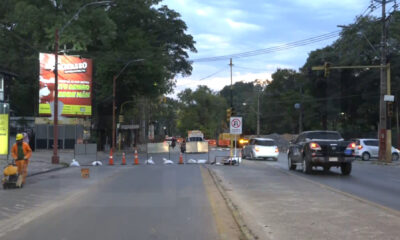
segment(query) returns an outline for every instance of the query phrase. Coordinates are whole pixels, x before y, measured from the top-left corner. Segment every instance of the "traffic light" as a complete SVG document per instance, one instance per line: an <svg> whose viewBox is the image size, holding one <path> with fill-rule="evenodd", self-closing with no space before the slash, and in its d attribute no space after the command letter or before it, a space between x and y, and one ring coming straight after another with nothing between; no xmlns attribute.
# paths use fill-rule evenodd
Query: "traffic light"
<svg viewBox="0 0 400 240"><path fill-rule="evenodd" d="M226 114L227 120L227 122L230 122L230 118L232 115L232 110L233 109L229 108L226 110L227 116Z"/></svg>
<svg viewBox="0 0 400 240"><path fill-rule="evenodd" d="M388 102L387 105L387 113L388 117L392 117L393 115L393 103L392 102Z"/></svg>
<svg viewBox="0 0 400 240"><path fill-rule="evenodd" d="M324 65L324 77L327 78L329 76L330 72L330 68L331 64L329 62L325 62Z"/></svg>

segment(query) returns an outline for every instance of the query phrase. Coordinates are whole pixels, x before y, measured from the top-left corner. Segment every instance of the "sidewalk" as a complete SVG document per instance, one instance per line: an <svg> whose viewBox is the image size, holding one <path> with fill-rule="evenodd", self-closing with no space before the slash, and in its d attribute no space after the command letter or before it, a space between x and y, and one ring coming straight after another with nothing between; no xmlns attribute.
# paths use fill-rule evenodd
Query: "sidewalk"
<svg viewBox="0 0 400 240"><path fill-rule="evenodd" d="M28 167L28 177L30 176L39 174L45 172L61 169L65 167L68 167L74 157L74 154L73 150L61 150L58 152L60 159L60 164L51 164L51 158L53 154L53 150L38 150L33 152ZM108 158L108 153L98 152L96 157L96 154L88 155L78 155L74 158L82 165L88 165L95 161L96 159L105 163ZM6 157L3 156L0 160L0 167L1 171L7 164ZM12 160L10 156L8 161L11 162ZM2 170L1 174L2 176Z"/></svg>
<svg viewBox="0 0 400 240"><path fill-rule="evenodd" d="M260 239L351 239L400 239L400 215L398 211L382 207L335 192L316 184L311 183L303 178L283 172L270 166L261 165L256 162L245 161L238 167L210 166L210 168L219 179L219 183L228 197L235 205L250 230Z"/></svg>

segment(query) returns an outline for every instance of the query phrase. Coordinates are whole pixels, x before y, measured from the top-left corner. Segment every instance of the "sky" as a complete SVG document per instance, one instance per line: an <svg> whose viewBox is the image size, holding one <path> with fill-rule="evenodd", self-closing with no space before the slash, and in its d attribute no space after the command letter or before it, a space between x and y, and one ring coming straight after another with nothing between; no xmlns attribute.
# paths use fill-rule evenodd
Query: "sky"
<svg viewBox="0 0 400 240"><path fill-rule="evenodd" d="M165 0L160 4L165 5L181 14L181 18L188 25L187 33L194 37L197 53L189 53L189 59L196 59L227 55L277 46L340 30L336 25L347 25L353 23L356 17L362 14L371 4L371 0L237 0ZM233 83L240 81L251 82L257 79L271 79L271 75L279 68L288 68L297 70L303 66L310 52L333 43L336 37L309 45L246 58L233 58ZM176 97L177 93L187 88L196 89L198 85L206 85L217 92L230 83L230 76L229 59L221 61L207 62L194 62L192 74L185 77L177 76L175 90L171 97ZM371 15L378 15L381 8L377 8Z"/></svg>

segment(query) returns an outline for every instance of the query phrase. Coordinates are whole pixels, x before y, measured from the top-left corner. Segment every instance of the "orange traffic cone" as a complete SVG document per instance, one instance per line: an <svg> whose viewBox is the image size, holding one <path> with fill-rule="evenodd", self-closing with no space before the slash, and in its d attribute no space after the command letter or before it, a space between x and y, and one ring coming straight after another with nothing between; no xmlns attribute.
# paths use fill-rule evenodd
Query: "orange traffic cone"
<svg viewBox="0 0 400 240"><path fill-rule="evenodd" d="M112 148L110 151L109 160L109 165L114 165L113 154Z"/></svg>
<svg viewBox="0 0 400 240"><path fill-rule="evenodd" d="M183 156L181 152L180 154L179 161L178 163L180 164L184 164L183 160Z"/></svg>
<svg viewBox="0 0 400 240"><path fill-rule="evenodd" d="M126 165L126 161L125 154L124 152L122 156L122 161L121 165Z"/></svg>
<svg viewBox="0 0 400 240"><path fill-rule="evenodd" d="M139 165L139 161L138 156L137 149L135 149L134 158L134 165Z"/></svg>

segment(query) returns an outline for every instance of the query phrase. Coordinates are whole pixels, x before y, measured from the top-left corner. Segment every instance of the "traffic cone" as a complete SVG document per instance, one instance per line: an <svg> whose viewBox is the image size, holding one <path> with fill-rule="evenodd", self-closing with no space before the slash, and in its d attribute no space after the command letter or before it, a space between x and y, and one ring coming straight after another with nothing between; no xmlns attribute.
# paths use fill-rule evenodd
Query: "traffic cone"
<svg viewBox="0 0 400 240"><path fill-rule="evenodd" d="M179 160L179 164L184 164L183 160L183 156L181 152L180 155Z"/></svg>
<svg viewBox="0 0 400 240"><path fill-rule="evenodd" d="M112 148L110 151L109 160L109 165L114 165L113 154Z"/></svg>
<svg viewBox="0 0 400 240"><path fill-rule="evenodd" d="M121 165L126 165L126 161L125 154L124 152L122 156L122 161Z"/></svg>
<svg viewBox="0 0 400 240"><path fill-rule="evenodd" d="M135 149L134 158L134 165L139 165L139 161L138 156L137 149Z"/></svg>

